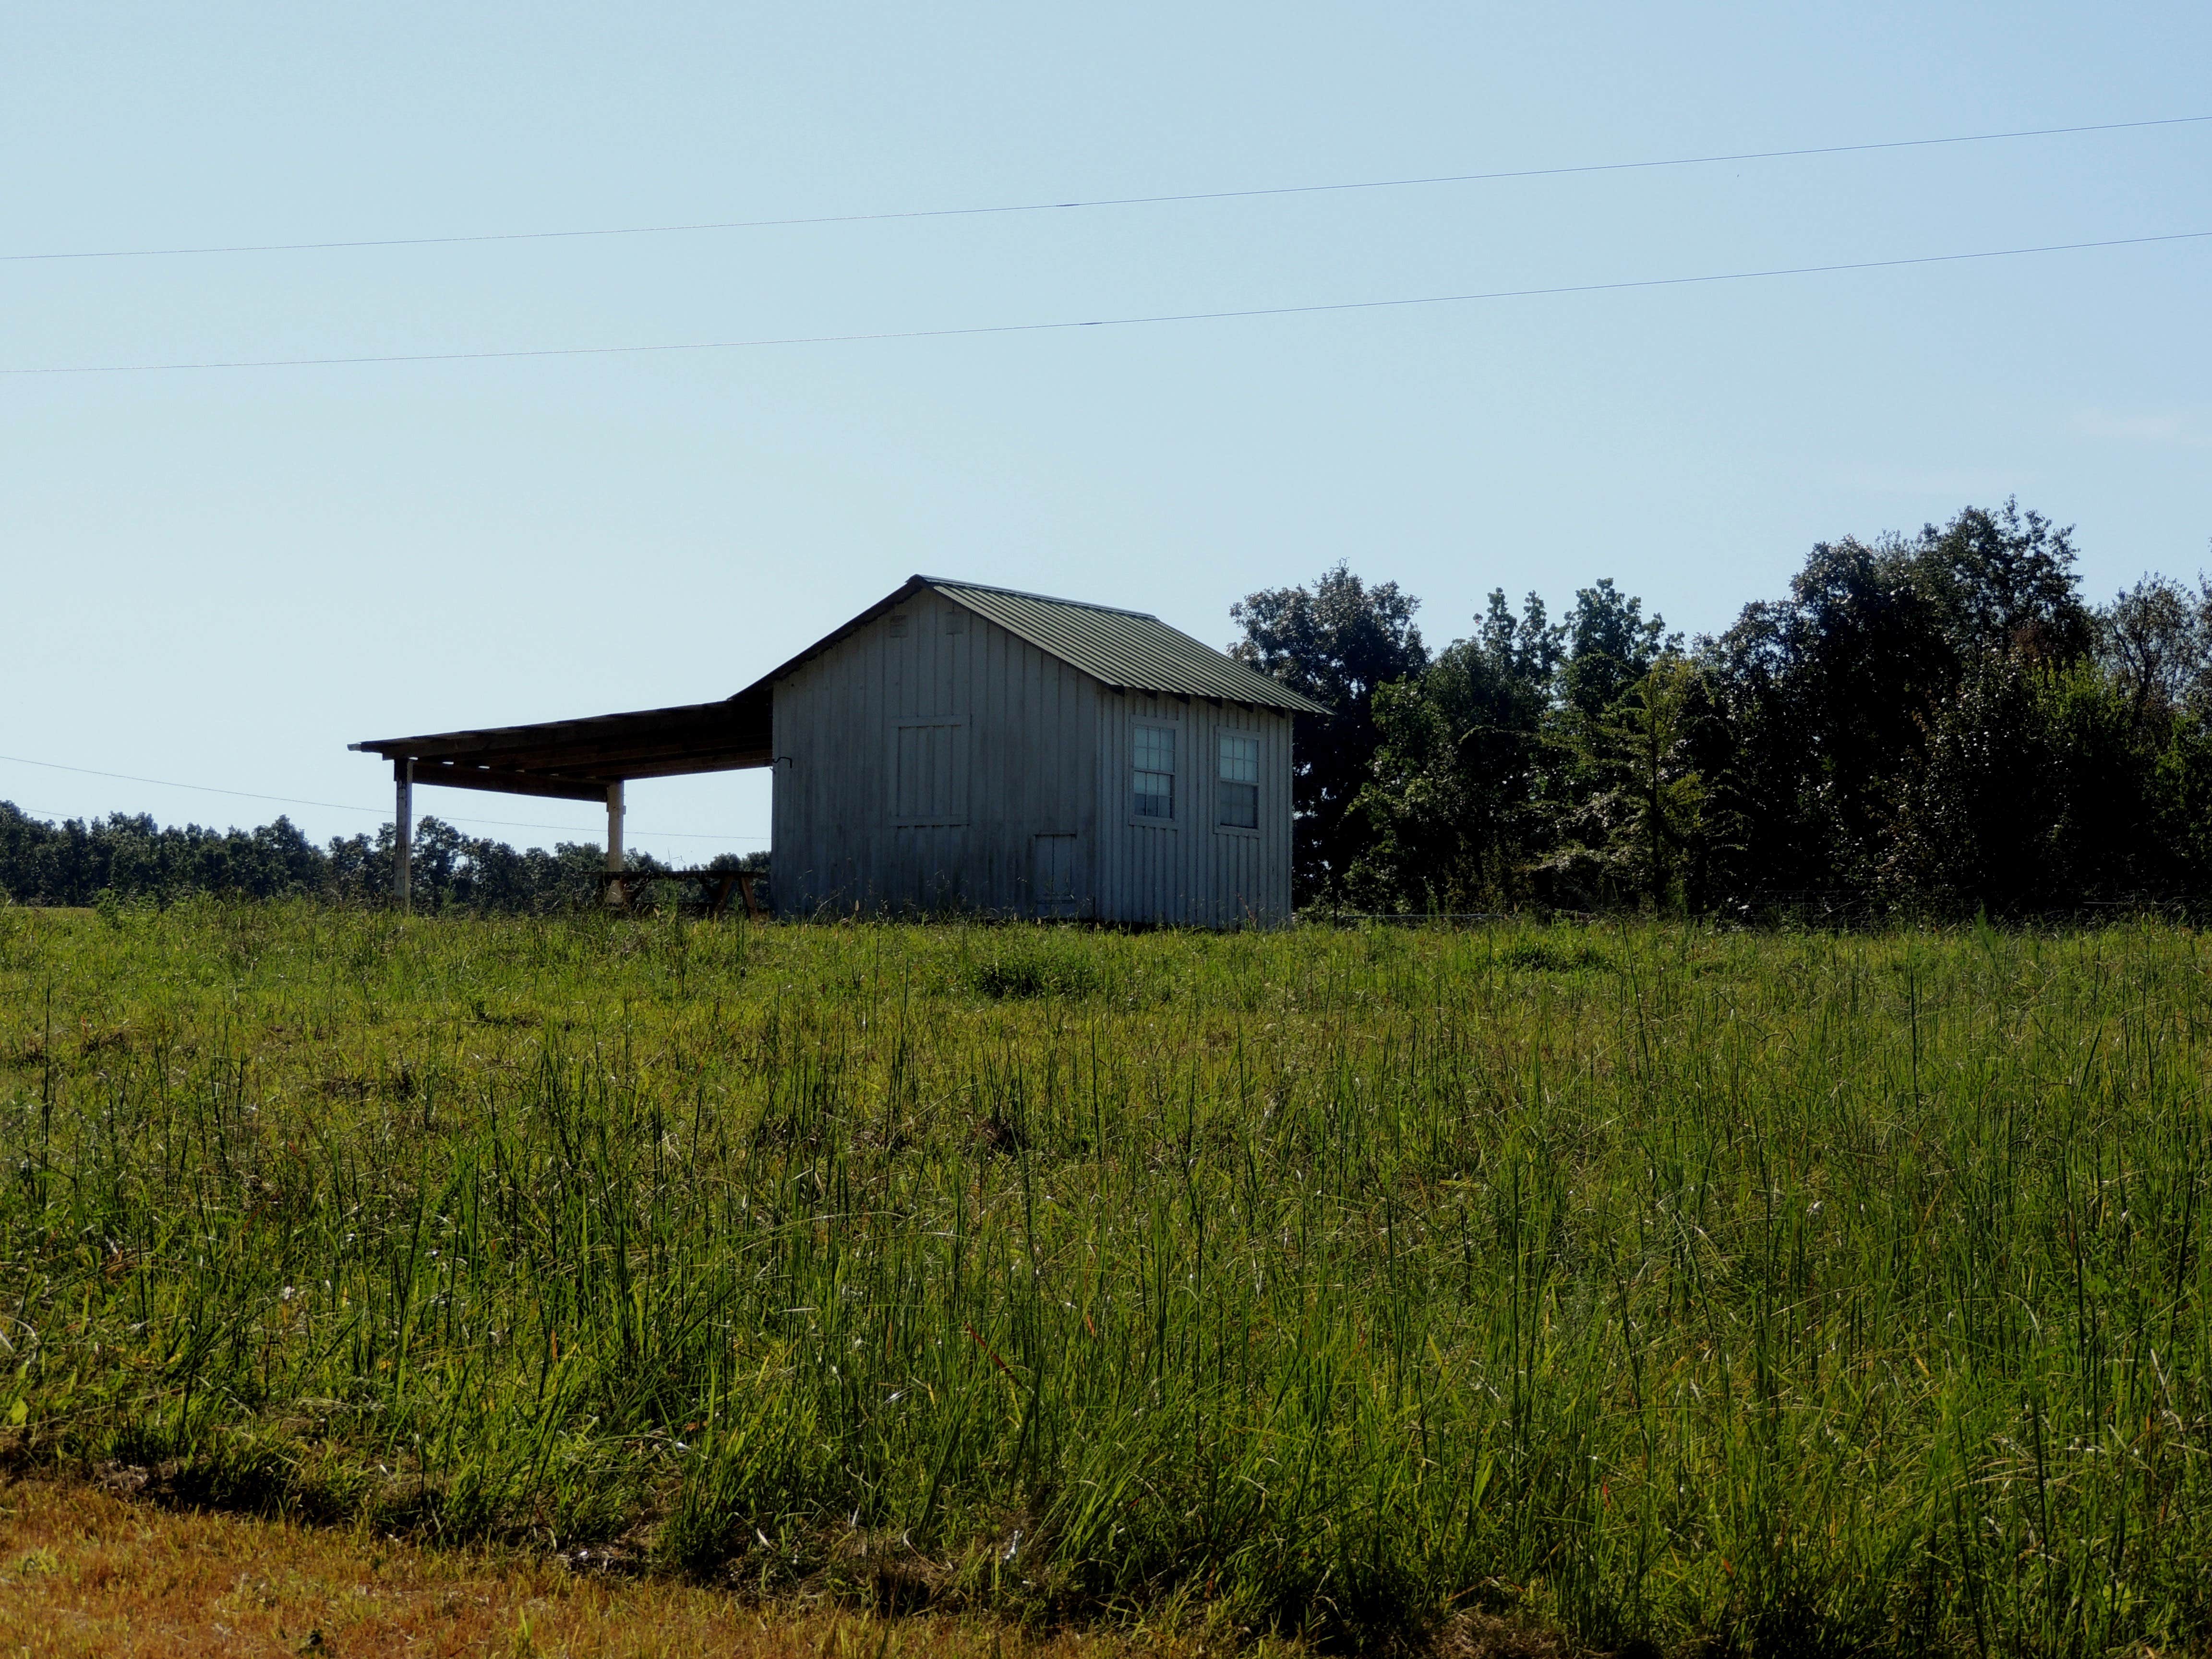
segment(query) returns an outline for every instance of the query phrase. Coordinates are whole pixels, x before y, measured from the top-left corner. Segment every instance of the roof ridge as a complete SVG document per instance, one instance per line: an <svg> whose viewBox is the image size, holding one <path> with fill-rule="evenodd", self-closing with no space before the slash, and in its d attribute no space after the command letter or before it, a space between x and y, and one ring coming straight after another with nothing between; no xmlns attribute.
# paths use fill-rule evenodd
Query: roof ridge
<svg viewBox="0 0 2212 1659"><path fill-rule="evenodd" d="M1069 606L1135 617L1161 623L1157 614L1121 607L957 579L918 574L912 579L932 586L969 590L1000 594L1043 603Z"/></svg>
<svg viewBox="0 0 2212 1659"><path fill-rule="evenodd" d="M936 591L1030 645L1108 687L1196 696L1305 713L1327 713L1325 708L1289 687L1150 612L1067 599L991 585L915 574L891 592L745 688L740 697L777 682L921 591ZM1099 619L1085 624L1065 616L1073 610ZM1158 633L1124 627L1126 622L1143 622ZM1018 599L1023 605L1002 605L1001 599Z"/></svg>

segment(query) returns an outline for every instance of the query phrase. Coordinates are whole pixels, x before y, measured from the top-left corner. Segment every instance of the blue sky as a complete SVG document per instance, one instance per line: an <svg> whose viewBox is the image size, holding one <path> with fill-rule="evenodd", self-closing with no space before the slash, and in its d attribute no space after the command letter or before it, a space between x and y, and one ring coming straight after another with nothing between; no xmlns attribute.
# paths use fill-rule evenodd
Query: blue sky
<svg viewBox="0 0 2212 1659"><path fill-rule="evenodd" d="M295 807L0 762L0 797L52 815L147 809L166 821L256 823L284 810L318 837L374 827L389 785L349 739L723 696L916 570L1137 606L1221 642L1235 598L1346 561L1419 593L1433 642L1460 634L1492 586L1552 600L1605 574L1693 632L1778 589L1815 539L1905 529L2010 495L2077 529L2089 590L2212 563L2212 241L1983 262L1462 305L1111 329L634 356L132 374L0 375L0 538L9 648L0 655L0 754L322 803ZM2212 114L2212 8L1853 6L1202 7L40 7L0 10L1 253L417 236L884 211L1523 168ZM1364 192L696 234L217 256L0 263L0 368L870 333L1588 283L2212 229L2212 123L2003 143ZM765 842L764 774L635 786L632 844L684 859ZM599 832L590 807L426 790L422 807L525 843Z"/></svg>

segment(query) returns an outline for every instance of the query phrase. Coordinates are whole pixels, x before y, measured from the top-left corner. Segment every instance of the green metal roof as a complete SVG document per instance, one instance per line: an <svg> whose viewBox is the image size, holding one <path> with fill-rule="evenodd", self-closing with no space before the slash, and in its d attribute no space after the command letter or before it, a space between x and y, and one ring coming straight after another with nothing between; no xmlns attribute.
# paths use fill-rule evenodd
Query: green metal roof
<svg viewBox="0 0 2212 1659"><path fill-rule="evenodd" d="M757 692L925 589L945 597L1110 687L1203 698L1324 715L1326 708L1150 614L939 578L917 575L754 684L741 696Z"/></svg>
<svg viewBox="0 0 2212 1659"><path fill-rule="evenodd" d="M1146 613L937 578L916 577L914 582L927 586L1109 686L1127 690L1207 698L1310 714L1327 714L1326 708L1267 676Z"/></svg>

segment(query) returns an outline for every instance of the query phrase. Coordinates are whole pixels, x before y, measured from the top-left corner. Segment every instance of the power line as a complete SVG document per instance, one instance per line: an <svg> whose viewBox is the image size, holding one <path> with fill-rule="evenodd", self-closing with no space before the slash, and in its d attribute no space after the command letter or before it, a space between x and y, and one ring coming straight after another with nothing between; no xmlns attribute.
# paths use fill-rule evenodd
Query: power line
<svg viewBox="0 0 2212 1659"><path fill-rule="evenodd" d="M76 767L0 754L0 762L109 779L274 803L322 808L383 818L388 816L380 810L352 805L277 796ZM579 832L577 826L538 822L496 820L443 814L454 823ZM629 834L659 837L766 843L767 837L661 831L632 828Z"/></svg>
<svg viewBox="0 0 2212 1659"><path fill-rule="evenodd" d="M0 263L64 261L416 247L684 234L1016 215L1424 187L1674 168L1964 145L2212 123L2212 115L2182 117L1712 155L1384 179L1105 198L741 220L403 237L119 249L33 252L0 255Z"/></svg>
<svg viewBox="0 0 2212 1659"><path fill-rule="evenodd" d="M2196 231L1938 254L1693 275L1417 296L1023 323L689 342L303 357L0 368L0 377L130 374L625 356L983 337L1406 308L1657 289L1873 270L2183 242L2212 238L2212 230Z"/></svg>
<svg viewBox="0 0 2212 1659"><path fill-rule="evenodd" d="M82 775L289 805L295 805L356 812L372 811L353 805L282 797L98 770L0 754L0 761Z"/></svg>

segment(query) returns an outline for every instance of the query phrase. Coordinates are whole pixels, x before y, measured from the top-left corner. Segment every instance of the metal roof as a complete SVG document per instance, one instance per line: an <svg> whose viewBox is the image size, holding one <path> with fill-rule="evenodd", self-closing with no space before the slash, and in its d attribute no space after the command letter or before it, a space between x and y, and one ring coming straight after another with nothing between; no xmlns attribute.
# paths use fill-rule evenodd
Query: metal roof
<svg viewBox="0 0 2212 1659"><path fill-rule="evenodd" d="M571 799L600 799L610 784L627 780L766 766L772 761L772 686L809 659L923 591L935 592L1110 687L1273 708L1297 713L1325 714L1323 707L1149 614L949 580L915 576L803 652L729 699L720 702L534 724L364 741L349 747L411 764L414 782Z"/></svg>
<svg viewBox="0 0 2212 1659"><path fill-rule="evenodd" d="M1199 697L1325 715L1326 708L1148 613L942 578L915 575L901 587L763 678L777 680L842 638L926 588L940 594L1109 686L1122 690Z"/></svg>
<svg viewBox="0 0 2212 1659"><path fill-rule="evenodd" d="M363 741L349 748L414 763L413 781L501 792L584 799L603 799L608 786L622 781L767 766L772 760L772 692L759 685L732 698L712 702L532 724Z"/></svg>

